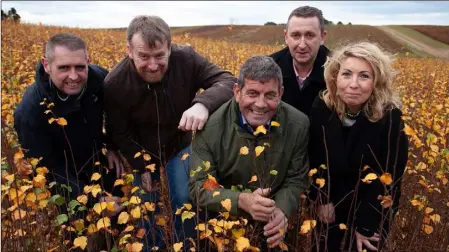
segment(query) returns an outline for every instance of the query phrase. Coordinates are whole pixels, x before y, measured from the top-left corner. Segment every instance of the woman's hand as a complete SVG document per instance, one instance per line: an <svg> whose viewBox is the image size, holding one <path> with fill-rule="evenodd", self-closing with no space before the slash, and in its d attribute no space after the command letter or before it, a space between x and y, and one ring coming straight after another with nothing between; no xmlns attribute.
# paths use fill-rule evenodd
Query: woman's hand
<svg viewBox="0 0 449 252"><path fill-rule="evenodd" d="M318 208L318 212L317 210L319 220L324 223L329 224L333 223L335 220L335 209L333 203L331 203L324 205L320 205Z"/></svg>
<svg viewBox="0 0 449 252"><path fill-rule="evenodd" d="M362 235L356 231L355 233L356 235L357 244L357 248L358 252L362 252L363 248L363 245L365 245L367 249L374 251L377 251L377 248L373 246L370 242L371 241L379 242L380 238L380 235L377 233L373 233L375 234L371 237L366 237Z"/></svg>

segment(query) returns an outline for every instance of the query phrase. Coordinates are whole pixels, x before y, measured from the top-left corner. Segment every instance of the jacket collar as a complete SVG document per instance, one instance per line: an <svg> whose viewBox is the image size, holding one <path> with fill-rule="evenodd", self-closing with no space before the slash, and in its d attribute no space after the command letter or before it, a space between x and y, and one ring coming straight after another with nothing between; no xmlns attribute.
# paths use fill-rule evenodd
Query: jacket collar
<svg viewBox="0 0 449 252"><path fill-rule="evenodd" d="M323 73L324 69L323 67L327 59L327 56L330 55L330 50L326 46L322 45L319 49L316 59L315 59L312 71L307 79L312 80L318 82L324 82L324 77ZM282 50L284 54L279 63L280 68L282 69L282 73L284 78L292 78L296 79L296 75L293 66L293 59L291 55L288 46Z"/></svg>

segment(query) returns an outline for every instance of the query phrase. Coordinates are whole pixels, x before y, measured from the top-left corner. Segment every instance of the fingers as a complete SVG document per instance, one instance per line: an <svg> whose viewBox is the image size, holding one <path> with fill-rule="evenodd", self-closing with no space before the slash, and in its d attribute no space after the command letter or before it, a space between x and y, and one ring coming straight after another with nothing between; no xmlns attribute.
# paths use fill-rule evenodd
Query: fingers
<svg viewBox="0 0 449 252"><path fill-rule="evenodd" d="M282 228L284 228L285 225L283 224L285 223L284 218L275 218L275 219L269 222L264 228L265 232L264 233L265 236L270 236L276 233L280 232L281 227Z"/></svg>
<svg viewBox="0 0 449 252"><path fill-rule="evenodd" d="M198 128L194 130L202 130L206 122L206 120L200 120L199 125L198 123Z"/></svg>
<svg viewBox="0 0 449 252"><path fill-rule="evenodd" d="M271 190L271 188L267 188L261 189L263 188L258 188L252 193L258 195L259 195L263 197L267 197L269 194Z"/></svg>
<svg viewBox="0 0 449 252"><path fill-rule="evenodd" d="M357 248L358 252L362 252L362 242L361 238L357 236L356 238L357 240Z"/></svg>
<svg viewBox="0 0 449 252"><path fill-rule="evenodd" d="M377 251L377 248L372 245L368 240L362 240L363 243L366 247L367 248L373 251Z"/></svg>
<svg viewBox="0 0 449 252"><path fill-rule="evenodd" d="M200 119L196 118L192 118L192 125L190 130L194 131L195 129L196 131L200 122Z"/></svg>
<svg viewBox="0 0 449 252"><path fill-rule="evenodd" d="M276 234L272 236L267 239L267 243L270 244L270 247L274 247L278 245L279 245L279 243L282 239L283 238L281 234L279 232L277 233Z"/></svg>

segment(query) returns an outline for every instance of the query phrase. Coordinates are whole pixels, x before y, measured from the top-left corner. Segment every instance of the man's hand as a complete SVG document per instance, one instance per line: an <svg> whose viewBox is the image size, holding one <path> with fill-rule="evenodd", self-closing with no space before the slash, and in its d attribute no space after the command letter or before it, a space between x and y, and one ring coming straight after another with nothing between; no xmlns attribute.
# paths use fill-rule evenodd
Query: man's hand
<svg viewBox="0 0 449 252"><path fill-rule="evenodd" d="M278 246L284 237L286 230L288 226L288 220L285 215L283 211L281 209L276 207L273 213L273 217L264 227L264 235L268 237L267 242L270 248Z"/></svg>
<svg viewBox="0 0 449 252"><path fill-rule="evenodd" d="M371 237L366 237L362 235L356 231L355 233L356 235L357 244L357 248L358 252L362 252L363 248L362 248L364 244L366 247L366 248L372 251L377 251L377 248L373 246L370 242L371 241L379 242L380 238L380 235L377 233L373 233L375 234Z"/></svg>
<svg viewBox="0 0 449 252"><path fill-rule="evenodd" d="M199 103L195 103L193 106L184 112L181 119L179 124L178 129L185 131L196 130L202 130L204 126L207 121L209 115L209 111L208 110L203 104Z"/></svg>
<svg viewBox="0 0 449 252"><path fill-rule="evenodd" d="M333 204L334 203L328 203L330 204L322 205L318 206L318 217L320 221L324 223L329 224L333 223L335 220L335 208Z"/></svg>
<svg viewBox="0 0 449 252"><path fill-rule="evenodd" d="M258 221L267 222L275 209L275 204L274 200L267 198L267 196L270 192L270 188L263 189L259 188L252 193L242 193L239 195L238 204L239 207L250 214L254 220Z"/></svg>
<svg viewBox="0 0 449 252"><path fill-rule="evenodd" d="M125 208L121 203L121 201L119 197L115 196L111 197L101 197L99 200L99 202L114 202L113 209L115 210L109 210L109 209L104 211L105 216L112 217L110 216L115 216L116 214L120 212Z"/></svg>
<svg viewBox="0 0 449 252"><path fill-rule="evenodd" d="M148 171L147 171L141 175L141 180L143 189L148 193L149 193L153 190L152 189L151 173Z"/></svg>
<svg viewBox="0 0 449 252"><path fill-rule="evenodd" d="M121 174L125 172L124 169L124 167L121 161L115 152L111 150L109 150L106 152L106 156L108 161L109 169L112 170L115 166L116 173L116 177L119 178L121 177Z"/></svg>

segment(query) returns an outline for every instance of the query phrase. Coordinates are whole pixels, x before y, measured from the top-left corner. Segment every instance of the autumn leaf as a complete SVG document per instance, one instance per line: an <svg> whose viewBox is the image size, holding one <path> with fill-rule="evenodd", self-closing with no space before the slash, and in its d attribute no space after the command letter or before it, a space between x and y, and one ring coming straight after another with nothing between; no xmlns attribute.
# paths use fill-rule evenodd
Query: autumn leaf
<svg viewBox="0 0 449 252"><path fill-rule="evenodd" d="M114 187L119 185L123 185L124 184L124 180L122 179L117 179L114 183Z"/></svg>
<svg viewBox="0 0 449 252"><path fill-rule="evenodd" d="M347 226L345 224L341 223L340 222L339 227L341 230L347 230Z"/></svg>
<svg viewBox="0 0 449 252"><path fill-rule="evenodd" d="M102 176L98 173L94 173L93 175L92 173L91 180L92 181L96 181L100 179L101 177Z"/></svg>
<svg viewBox="0 0 449 252"><path fill-rule="evenodd" d="M152 212L154 212L156 208L156 204L152 202L145 202L144 205L146 210Z"/></svg>
<svg viewBox="0 0 449 252"><path fill-rule="evenodd" d="M411 128L405 123L404 126L404 131L406 135L411 136L418 134L416 132L416 131Z"/></svg>
<svg viewBox="0 0 449 252"><path fill-rule="evenodd" d="M392 206L393 202L392 196L388 195L386 196L380 196L379 200L383 200L381 202L382 207L385 208L390 208Z"/></svg>
<svg viewBox="0 0 449 252"><path fill-rule="evenodd" d="M140 206L136 206L135 208L130 211L131 215L134 219L136 219L140 218L141 214L141 210Z"/></svg>
<svg viewBox="0 0 449 252"><path fill-rule="evenodd" d="M277 170L270 170L269 174L270 172L270 175L276 176L278 173L278 171Z"/></svg>
<svg viewBox="0 0 449 252"><path fill-rule="evenodd" d="M257 146L255 149L256 157L260 156L263 151L264 151L265 147L261 146Z"/></svg>
<svg viewBox="0 0 449 252"><path fill-rule="evenodd" d="M146 161L150 161L151 160L151 156L147 153L146 152L143 156L143 159Z"/></svg>
<svg viewBox="0 0 449 252"><path fill-rule="evenodd" d="M248 155L249 153L249 151L248 147L244 146L242 147L241 147L239 152L241 156L242 155Z"/></svg>
<svg viewBox="0 0 449 252"><path fill-rule="evenodd" d="M217 182L215 178L212 175L208 174L208 179L204 181L203 186L203 188L207 190L212 191L216 189L221 187Z"/></svg>
<svg viewBox="0 0 449 252"><path fill-rule="evenodd" d="M173 248L175 252L179 252L183 246L183 242L179 242L174 244L173 243Z"/></svg>
<svg viewBox="0 0 449 252"><path fill-rule="evenodd" d="M280 125L278 122L274 121L272 121L271 124L271 126L275 127L279 127Z"/></svg>
<svg viewBox="0 0 449 252"><path fill-rule="evenodd" d="M65 118L59 117L61 118L56 119L57 124L61 126L66 126L67 124L67 122Z"/></svg>
<svg viewBox="0 0 449 252"><path fill-rule="evenodd" d="M87 244L87 237L85 236L81 236L76 238L75 239L73 243L75 248L78 247L80 247L83 251L86 248Z"/></svg>
<svg viewBox="0 0 449 252"><path fill-rule="evenodd" d="M128 222L129 218L129 214L126 212L121 212L118 218L117 223L118 224L126 224Z"/></svg>
<svg viewBox="0 0 449 252"><path fill-rule="evenodd" d="M191 211L184 211L181 215L182 224L185 220L186 219L190 219L195 216L195 213Z"/></svg>
<svg viewBox="0 0 449 252"><path fill-rule="evenodd" d="M360 179L362 180L362 182L369 184L374 180L378 178L378 176L374 173L370 173L366 175L364 179Z"/></svg>
<svg viewBox="0 0 449 252"><path fill-rule="evenodd" d="M214 197L215 197L221 194L220 193L219 191L215 191L212 195Z"/></svg>
<svg viewBox="0 0 449 252"><path fill-rule="evenodd" d="M144 236L146 232L145 228L140 228L137 233L136 236L137 238L142 239Z"/></svg>
<svg viewBox="0 0 449 252"><path fill-rule="evenodd" d="M131 244L126 244L126 248L128 252L138 252L142 251L143 247L143 243L137 242L135 242Z"/></svg>
<svg viewBox="0 0 449 252"><path fill-rule="evenodd" d="M385 173L381 175L380 180L383 184L389 185L393 182L392 177L393 176L389 173Z"/></svg>
<svg viewBox="0 0 449 252"><path fill-rule="evenodd" d="M429 216L432 221L436 223L439 223L441 219L441 216L438 214L434 214Z"/></svg>
<svg viewBox="0 0 449 252"><path fill-rule="evenodd" d="M149 164L151 165L147 165L145 168L151 171L152 173L155 172L156 168L155 169L155 164Z"/></svg>
<svg viewBox="0 0 449 252"><path fill-rule="evenodd" d="M97 184L93 186L92 189L92 194L95 198L99 192L100 193L102 191L100 185Z"/></svg>
<svg viewBox="0 0 449 252"><path fill-rule="evenodd" d="M189 153L184 153L181 158L181 161L183 161L187 159L190 155Z"/></svg>
<svg viewBox="0 0 449 252"><path fill-rule="evenodd" d="M424 223L423 228L424 232L427 234L431 234L433 231L433 227L429 225L425 224Z"/></svg>
<svg viewBox="0 0 449 252"><path fill-rule="evenodd" d="M305 234L309 232L312 228L316 226L316 220L304 220L302 226L301 224L300 232L301 234Z"/></svg>
<svg viewBox="0 0 449 252"><path fill-rule="evenodd" d="M231 201L230 199L226 199L222 201L221 200L221 205L229 212L231 209Z"/></svg>
<svg viewBox="0 0 449 252"><path fill-rule="evenodd" d="M204 171L208 171L210 168L211 167L211 163L208 161L203 161L202 163L204 166L205 167Z"/></svg>
<svg viewBox="0 0 449 252"><path fill-rule="evenodd" d="M425 210L425 214L429 214L433 212L435 210L433 208L427 207Z"/></svg>
<svg viewBox="0 0 449 252"><path fill-rule="evenodd" d="M255 182L257 182L257 176L255 175L253 175L248 183Z"/></svg>
<svg viewBox="0 0 449 252"><path fill-rule="evenodd" d="M314 168L310 170L308 174L309 178L310 177L317 173L318 170L315 168Z"/></svg>
<svg viewBox="0 0 449 252"><path fill-rule="evenodd" d="M141 199L137 196L132 196L130 200L129 201L130 204L139 204L141 203Z"/></svg>
<svg viewBox="0 0 449 252"><path fill-rule="evenodd" d="M106 210L107 206L107 203L105 202L99 202L101 203L96 203L93 208L93 209L96 213L100 215L102 212L102 211Z"/></svg>
<svg viewBox="0 0 449 252"><path fill-rule="evenodd" d="M129 232L134 230L134 226L130 225L128 225L125 229L124 231L123 229L123 233ZM117 224L121 224L123 223L119 223Z"/></svg>
<svg viewBox="0 0 449 252"><path fill-rule="evenodd" d="M281 241L279 244L279 248L283 251L288 251L288 247L287 246L285 243Z"/></svg>
<svg viewBox="0 0 449 252"><path fill-rule="evenodd" d="M261 133L264 134L268 133L267 132L267 130L264 125L259 125L261 126L258 126L254 132L252 133L256 136Z"/></svg>
<svg viewBox="0 0 449 252"><path fill-rule="evenodd" d="M250 247L249 239L248 239L244 237L239 237L241 238L236 239L236 247L237 251L244 251L245 249Z"/></svg>
<svg viewBox="0 0 449 252"><path fill-rule="evenodd" d="M108 218L110 217L105 217L98 220L97 225L98 226L96 226L98 230L101 230L102 228L106 228L110 227L111 223L110 219Z"/></svg>
<svg viewBox="0 0 449 252"><path fill-rule="evenodd" d="M137 152L136 154L135 152L134 158L137 158L141 156L141 152Z"/></svg>
<svg viewBox="0 0 449 252"><path fill-rule="evenodd" d="M325 183L325 179L323 178L317 178L315 182L315 183L319 185L319 189L320 188L324 187Z"/></svg>

